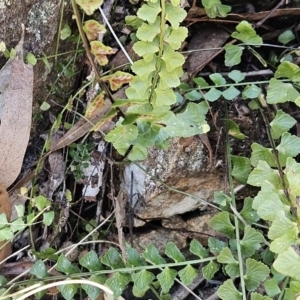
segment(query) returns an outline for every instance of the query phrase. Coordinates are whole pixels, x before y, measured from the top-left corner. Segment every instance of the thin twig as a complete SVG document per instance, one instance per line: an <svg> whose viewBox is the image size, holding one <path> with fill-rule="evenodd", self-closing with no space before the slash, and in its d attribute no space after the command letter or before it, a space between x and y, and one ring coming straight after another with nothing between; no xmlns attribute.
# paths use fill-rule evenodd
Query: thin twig
<svg viewBox="0 0 300 300"><path fill-rule="evenodd" d="M255 27L257 28L261 26L270 16L274 11L284 4L286 0L281 0L274 8L270 10L268 14L261 20L258 22L257 22Z"/></svg>

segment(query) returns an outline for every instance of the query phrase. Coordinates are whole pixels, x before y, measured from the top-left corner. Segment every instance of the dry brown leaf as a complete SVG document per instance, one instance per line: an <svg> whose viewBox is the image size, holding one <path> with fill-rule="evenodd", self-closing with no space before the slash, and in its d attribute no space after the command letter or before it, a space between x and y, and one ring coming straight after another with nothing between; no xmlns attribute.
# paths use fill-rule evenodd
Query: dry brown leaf
<svg viewBox="0 0 300 300"><path fill-rule="evenodd" d="M187 69L189 74L195 74L203 68L219 53L224 50L217 50L225 43L229 36L229 33L222 28L211 23L208 24L201 24L201 26L197 26L198 30L194 33L189 45L189 50L198 50L190 54L187 61ZM211 48L211 50L207 50Z"/></svg>
<svg viewBox="0 0 300 300"><path fill-rule="evenodd" d="M108 112L111 106L111 103L107 100L106 99L104 103L102 106L100 111L94 116L89 120L82 118L61 138L51 151L52 152L56 150L60 149L69 145L80 138L92 129L95 124Z"/></svg>
<svg viewBox="0 0 300 300"><path fill-rule="evenodd" d="M22 37L16 48L17 57L9 60L0 71L0 146L0 182L6 188L12 184L17 177L20 171L27 146L29 138L31 123L33 84L33 70L32 66L26 65L23 60L24 25Z"/></svg>
<svg viewBox="0 0 300 300"><path fill-rule="evenodd" d="M10 201L9 196L5 188L5 187L0 184L0 214L5 213L7 220L10 220L12 210L12 206ZM9 242L6 246L6 241L1 241L0 243L0 262L4 260L6 258L11 254L11 245ZM1 249L1 248L4 244L5 245L3 249ZM1 264L0 266L1 268Z"/></svg>

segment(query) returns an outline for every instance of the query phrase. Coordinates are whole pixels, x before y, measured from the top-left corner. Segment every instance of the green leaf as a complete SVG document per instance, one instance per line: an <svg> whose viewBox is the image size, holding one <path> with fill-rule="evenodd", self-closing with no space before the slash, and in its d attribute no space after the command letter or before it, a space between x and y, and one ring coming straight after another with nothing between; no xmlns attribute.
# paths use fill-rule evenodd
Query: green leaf
<svg viewBox="0 0 300 300"><path fill-rule="evenodd" d="M263 219L265 220L272 221L276 218L278 212L282 211L286 213L288 213L290 209L290 205L285 205L282 201L279 193L270 183L266 181L261 186L262 188L254 199L253 204L253 208L257 210L257 214Z"/></svg>
<svg viewBox="0 0 300 300"><path fill-rule="evenodd" d="M199 134L205 133L209 130L209 126L206 121L204 115L207 111L207 106L205 102L198 103L200 104L190 103L188 104L184 112L180 113L175 116L173 113L169 113L166 117L162 119L162 123L163 123L167 126L163 128L162 127L161 132L167 136L172 137L187 137Z"/></svg>
<svg viewBox="0 0 300 300"><path fill-rule="evenodd" d="M226 84L226 80L225 79L221 74L217 73L212 73L214 74L209 75L209 78L213 81L215 85L222 85Z"/></svg>
<svg viewBox="0 0 300 300"><path fill-rule="evenodd" d="M200 87L205 87L209 86L209 85L205 79L201 77L196 77L198 78L194 78L193 81Z"/></svg>
<svg viewBox="0 0 300 300"><path fill-rule="evenodd" d="M155 276L150 272L146 270L141 270L141 271L137 273L133 273L131 276L134 283L133 292L134 296L139 297L143 297L145 293L150 287L150 285L155 278Z"/></svg>
<svg viewBox="0 0 300 300"><path fill-rule="evenodd" d="M26 224L24 222L22 218L19 218L10 223L10 229L12 232L16 232L24 230L26 228Z"/></svg>
<svg viewBox="0 0 300 300"><path fill-rule="evenodd" d="M128 247L126 250L127 257L126 262L126 267L130 267L129 268L133 267L142 266L146 265L146 261L141 257L135 248Z"/></svg>
<svg viewBox="0 0 300 300"><path fill-rule="evenodd" d="M276 215L276 217L273 221L269 229L268 236L269 238L273 240L280 237L280 236L284 235L287 231L291 230L292 231L296 229L297 229L297 223L295 222L293 222L287 218L285 212L283 211L278 211Z"/></svg>
<svg viewBox="0 0 300 300"><path fill-rule="evenodd" d="M223 5L220 0L202 0L202 4L204 7L206 12L210 19L211 18L215 18L218 16L225 18L230 11L231 11L231 7L226 5Z"/></svg>
<svg viewBox="0 0 300 300"><path fill-rule="evenodd" d="M235 228L232 224L230 220L230 216L228 212L224 211L219 213L212 218L210 222L210 226L216 231L223 234L228 237L232 239L235 235Z"/></svg>
<svg viewBox="0 0 300 300"><path fill-rule="evenodd" d="M228 246L228 244L222 241L212 237L209 237L208 240L208 244L210 251L211 252L216 255L220 253L222 249Z"/></svg>
<svg viewBox="0 0 300 300"><path fill-rule="evenodd" d="M42 279L46 277L47 275L47 270L44 263L41 259L38 259L30 269L29 273L36 276L37 278Z"/></svg>
<svg viewBox="0 0 300 300"><path fill-rule="evenodd" d="M294 82L300 80L300 70L299 66L293 63L288 61L283 61L278 67L275 73L275 78L287 78Z"/></svg>
<svg viewBox="0 0 300 300"><path fill-rule="evenodd" d="M285 291L284 300L296 299L297 295L298 297L300 293L300 282L298 281L290 281L290 288L286 288ZM299 300L298 298L297 300Z"/></svg>
<svg viewBox="0 0 300 300"><path fill-rule="evenodd" d="M200 94L197 90L193 90L185 94L184 95L185 98L191 101L196 101L201 99L202 97L201 92Z"/></svg>
<svg viewBox="0 0 300 300"><path fill-rule="evenodd" d="M273 265L276 271L283 274L287 276L289 276L299 281L300 281L300 275L299 271L300 265L300 258L296 251L291 247L285 251L279 254L278 255Z"/></svg>
<svg viewBox="0 0 300 300"><path fill-rule="evenodd" d="M136 30L145 22L139 18L138 17L133 15L130 15L125 17L125 21L126 25L130 26L134 29Z"/></svg>
<svg viewBox="0 0 300 300"><path fill-rule="evenodd" d="M299 197L300 193L299 176L295 176L295 174L299 174L300 168L300 164L296 162L293 158L288 158L284 172L286 175L289 185L289 195L293 204L296 204L298 207L298 202L297 198Z"/></svg>
<svg viewBox="0 0 300 300"><path fill-rule="evenodd" d="M250 225L258 221L259 219L259 215L258 217L257 211L252 208L253 199L249 197L246 197L244 200L243 207L241 211L240 212L241 217Z"/></svg>
<svg viewBox="0 0 300 300"><path fill-rule="evenodd" d="M150 86L151 84L148 80L144 80L144 81L138 76L134 76L130 83L129 89L128 87L125 92L128 98L128 99L135 100L146 103L148 98ZM144 101L142 100L145 99Z"/></svg>
<svg viewBox="0 0 300 300"><path fill-rule="evenodd" d="M288 231L287 231L282 235L271 242L270 246L270 250L275 253L281 253L286 250L291 246L297 243L298 239L299 230L295 227L293 227L293 228Z"/></svg>
<svg viewBox="0 0 300 300"><path fill-rule="evenodd" d="M278 36L278 41L283 44L285 45L286 44L295 39L295 35L293 33L289 28L288 30L286 30Z"/></svg>
<svg viewBox="0 0 300 300"><path fill-rule="evenodd" d="M94 271L98 271L102 269L102 265L101 264L98 256L95 251L90 251L84 255L79 261L80 265L81 265L86 268L91 272Z"/></svg>
<svg viewBox="0 0 300 300"><path fill-rule="evenodd" d="M251 300L273 300L267 296L264 296L260 294L256 293L251 293Z"/></svg>
<svg viewBox="0 0 300 300"><path fill-rule="evenodd" d="M151 245L148 245L143 253L143 257L147 260L151 261L151 262L156 265L161 264L167 263L166 262L160 255L157 249L154 245L150 244Z"/></svg>
<svg viewBox="0 0 300 300"><path fill-rule="evenodd" d="M50 226L52 223L54 219L54 211L51 211L43 213L43 224L47 225L45 226Z"/></svg>
<svg viewBox="0 0 300 300"><path fill-rule="evenodd" d="M103 0L76 0L76 2L84 11L87 15L92 15L96 9L97 9L103 4Z"/></svg>
<svg viewBox="0 0 300 300"><path fill-rule="evenodd" d="M176 103L176 96L173 90L169 89L163 90L159 88L156 88L154 92L155 94L153 101L153 104L157 106L171 105Z"/></svg>
<svg viewBox="0 0 300 300"><path fill-rule="evenodd" d="M242 300L242 293L237 290L234 285L232 280L230 279L228 279L220 286L217 292L218 297L219 297L224 300Z"/></svg>
<svg viewBox="0 0 300 300"><path fill-rule="evenodd" d="M49 200L43 196L42 195L38 195L40 196L37 196L35 200L35 204L38 210L41 211L45 208L51 204Z"/></svg>
<svg viewBox="0 0 300 300"><path fill-rule="evenodd" d="M134 161L145 160L147 157L147 148L141 144L135 144L132 148L129 154L128 155L128 159L132 161Z"/></svg>
<svg viewBox="0 0 300 300"><path fill-rule="evenodd" d="M240 91L236 88L234 86L230 86L229 88L222 92L223 97L227 100L232 100L236 98L240 93Z"/></svg>
<svg viewBox="0 0 300 300"><path fill-rule="evenodd" d="M50 104L44 101L40 106L40 109L43 111L48 111L46 110L50 109L51 105L50 107Z"/></svg>
<svg viewBox="0 0 300 300"><path fill-rule="evenodd" d="M278 295L281 291L281 289L279 288L277 283L275 279L273 278L265 281L264 286L266 291L268 295L274 299L276 295Z"/></svg>
<svg viewBox="0 0 300 300"><path fill-rule="evenodd" d="M225 267L225 270L228 276L230 276L232 278L236 278L240 277L239 263L238 262L236 263L227 264Z"/></svg>
<svg viewBox="0 0 300 300"><path fill-rule="evenodd" d="M208 280L212 279L217 271L219 270L220 266L220 265L213 261L210 261L207 265L202 268L203 277L207 280Z"/></svg>
<svg viewBox="0 0 300 300"><path fill-rule="evenodd" d="M251 24L246 21L242 21L236 26L236 30L238 31L233 32L231 36L236 39L240 40L244 43L252 45L261 45L263 42L261 37L257 35L257 34L253 28L252 28Z"/></svg>
<svg viewBox="0 0 300 300"><path fill-rule="evenodd" d="M230 135L238 139L244 139L247 137L242 133L241 133L238 125L233 121L229 119L227 119L226 122L228 127L228 131L229 135Z"/></svg>
<svg viewBox="0 0 300 300"><path fill-rule="evenodd" d="M163 89L172 88L177 87L180 83L179 76L181 75L177 75L182 73L182 69L183 68L179 67L170 72L166 69L165 63L163 61L161 68L161 72L160 70L159 75L161 82L159 82L163 85Z"/></svg>
<svg viewBox="0 0 300 300"><path fill-rule="evenodd" d="M188 285L192 284L193 280L197 277L198 273L198 270L191 266L192 265L187 265L187 266L178 272L178 274L180 278L180 280L183 284L188 286Z"/></svg>
<svg viewBox="0 0 300 300"><path fill-rule="evenodd" d="M214 192L214 199L221 207L222 205L222 210L228 210L229 207L232 202L232 198L224 193L224 192L223 192L218 191Z"/></svg>
<svg viewBox="0 0 300 300"><path fill-rule="evenodd" d="M185 258L178 248L173 242L168 242L166 246L165 253L168 257L174 260L174 262L183 262L187 260Z"/></svg>
<svg viewBox="0 0 300 300"><path fill-rule="evenodd" d="M280 186L281 184L280 178L278 170L274 170L270 168L270 167L265 161L259 160L257 165L255 169L250 173L247 183L254 186L260 186L266 181L270 181L272 184L276 186Z"/></svg>
<svg viewBox="0 0 300 300"><path fill-rule="evenodd" d="M206 100L212 102L217 100L221 97L222 93L221 91L215 88L211 88L205 95Z"/></svg>
<svg viewBox="0 0 300 300"><path fill-rule="evenodd" d="M258 251L261 247L261 244L266 241L265 240L262 234L256 230L247 225L244 230L244 235L243 239L240 242L242 254L243 256L248 257L252 256L257 249Z"/></svg>
<svg viewBox="0 0 300 300"><path fill-rule="evenodd" d="M8 221L5 213L1 213L3 214L0 214L0 228L2 228L8 225Z"/></svg>
<svg viewBox="0 0 300 300"><path fill-rule="evenodd" d="M168 293L170 289L173 285L177 274L177 271L174 270L169 268L170 267L165 267L163 271L157 275L157 278L159 282L163 293Z"/></svg>
<svg viewBox="0 0 300 300"><path fill-rule="evenodd" d="M141 40L142 41L147 41L152 42L156 36L160 33L160 17L157 17L154 23L152 24L143 23L138 29L136 33L137 38Z"/></svg>
<svg viewBox="0 0 300 300"><path fill-rule="evenodd" d="M208 257L208 253L207 249L204 248L201 243L197 240L193 239L190 244L190 246L189 251L195 255L199 256L202 259Z"/></svg>
<svg viewBox="0 0 300 300"><path fill-rule="evenodd" d="M234 178L241 182L241 183L246 184L248 178L251 171L251 164L249 159L245 157L237 156L231 156L231 157L233 164L233 168L231 174Z"/></svg>
<svg viewBox="0 0 300 300"><path fill-rule="evenodd" d="M57 286L57 288L60 292L64 299L70 300L73 299L73 298L76 293L78 289L78 285L74 284L65 284L67 285L63 285Z"/></svg>
<svg viewBox="0 0 300 300"><path fill-rule="evenodd" d="M300 152L300 138L294 135L292 135L289 133L286 132L282 134L281 142L276 148L279 152L286 155L286 156L293 157L297 156Z"/></svg>
<svg viewBox="0 0 300 300"><path fill-rule="evenodd" d="M159 41L155 40L151 42L143 41L137 41L133 46L133 50L141 57L149 53L153 53L153 54L159 51L158 42Z"/></svg>
<svg viewBox="0 0 300 300"><path fill-rule="evenodd" d="M137 126L133 125L118 125L105 136L105 139L107 142L111 142L120 154L124 155L126 151L132 142L136 139L138 135L138 131Z"/></svg>
<svg viewBox="0 0 300 300"><path fill-rule="evenodd" d="M105 254L103 257L102 255L101 262L112 269L124 268L124 264L123 262L120 254L116 249L111 247Z"/></svg>
<svg viewBox="0 0 300 300"><path fill-rule="evenodd" d="M66 258L64 254L61 254L58 259L57 262L56 270L60 272L62 272L68 275L80 272L77 266L71 264L71 262Z"/></svg>
<svg viewBox="0 0 300 300"><path fill-rule="evenodd" d="M232 66L240 64L241 60L242 53L244 49L245 48L240 46L229 44L228 44L224 47L225 53L225 65L228 67L232 67Z"/></svg>
<svg viewBox="0 0 300 300"><path fill-rule="evenodd" d="M163 52L162 59L165 63L166 69L168 72L172 72L175 68L181 67L184 64L185 60L182 54L179 53L174 51L172 47L168 45L166 45L165 47L164 45L164 50Z"/></svg>
<svg viewBox="0 0 300 300"><path fill-rule="evenodd" d="M136 74L142 79L147 79L152 72L155 71L156 67L156 56L153 56L153 58L150 62L144 60L146 59L141 59L137 61L134 62L131 67L132 71Z"/></svg>
<svg viewBox="0 0 300 300"><path fill-rule="evenodd" d="M249 85L251 86L246 86L242 93L243 98L246 99L254 99L258 97L261 93L261 88L254 84Z"/></svg>
<svg viewBox="0 0 300 300"><path fill-rule="evenodd" d="M118 298L131 280L131 278L130 274L126 273L121 273L117 272L110 278L106 280L105 284L112 290L114 294L114 298Z"/></svg>
<svg viewBox="0 0 300 300"><path fill-rule="evenodd" d="M166 14L165 16L167 20L171 23L171 25L174 29L178 29L180 23L183 21L187 14L186 11L178 6L173 6L172 4L168 3L166 3L165 6L165 10Z"/></svg>
<svg viewBox="0 0 300 300"><path fill-rule="evenodd" d="M271 104L284 103L288 101L294 101L300 96L299 92L295 89L291 83L287 83L281 82L281 81L274 78L273 77L270 81L269 88L267 92L267 96L266 99L268 104Z"/></svg>
<svg viewBox="0 0 300 300"><path fill-rule="evenodd" d="M268 165L272 167L276 167L276 163L275 158L272 152L272 149L270 148L266 148L261 145L257 143L253 143L251 146L252 151L250 160L252 165L256 167L259 161L260 160L264 161L269 164Z"/></svg>
<svg viewBox="0 0 300 300"><path fill-rule="evenodd" d="M229 74L228 72L228 77L232 79L235 83L238 83L244 80L245 78L245 76L241 71L237 70L232 70Z"/></svg>
<svg viewBox="0 0 300 300"><path fill-rule="evenodd" d="M164 41L170 45L174 50L178 50L180 47L182 43L186 38L188 34L188 31L186 27L178 27L177 29L169 27L164 37Z"/></svg>
<svg viewBox="0 0 300 300"><path fill-rule="evenodd" d="M63 40L64 40L70 36L71 36L71 29L69 25L67 24L65 24L60 33L60 39Z"/></svg>
<svg viewBox="0 0 300 300"><path fill-rule="evenodd" d="M246 287L249 291L252 291L256 289L260 284L262 282L268 277L270 271L268 267L264 264L253 259L249 258L246 261L246 273L244 276Z"/></svg>
<svg viewBox="0 0 300 300"><path fill-rule="evenodd" d="M82 289L86 292L89 298L90 299L95 300L100 298L97 297L99 297L101 290L98 288L89 284L81 284ZM104 284L106 279L106 277L103 273L102 275L93 275L88 278L89 280L100 284Z"/></svg>
<svg viewBox="0 0 300 300"><path fill-rule="evenodd" d="M228 264L238 264L238 262L234 257L232 254L231 250L227 247L223 248L217 258L217 260L219 263Z"/></svg>
<svg viewBox="0 0 300 300"><path fill-rule="evenodd" d="M15 207L18 217L23 217L24 215L24 205L17 205L13 206Z"/></svg>
<svg viewBox="0 0 300 300"><path fill-rule="evenodd" d="M296 120L293 118L288 114L287 114L280 109L281 110L278 110L275 117L270 124L271 130L271 134L273 139L275 139L279 138L282 134L290 129L296 124Z"/></svg>
<svg viewBox="0 0 300 300"><path fill-rule="evenodd" d="M27 63L33 66L35 66L37 62L37 60L35 56L30 52L29 52L26 57L26 59Z"/></svg>
<svg viewBox="0 0 300 300"><path fill-rule="evenodd" d="M154 3L149 1L147 4L143 4L139 9L137 12L137 15L139 18L149 22L150 23L154 23L158 14L161 12L160 2L159 1Z"/></svg>

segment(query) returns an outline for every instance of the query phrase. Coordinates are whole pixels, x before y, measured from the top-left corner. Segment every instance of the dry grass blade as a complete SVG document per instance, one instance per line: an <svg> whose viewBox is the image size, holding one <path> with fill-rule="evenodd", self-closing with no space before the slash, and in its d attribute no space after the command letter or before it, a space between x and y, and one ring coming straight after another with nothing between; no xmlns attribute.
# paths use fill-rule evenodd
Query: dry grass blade
<svg viewBox="0 0 300 300"><path fill-rule="evenodd" d="M83 136L92 129L95 124L99 122L99 121L109 110L111 106L111 104L109 100L105 100L105 104L104 104L96 115L89 120L82 118L61 138L51 151L52 152L67 146L69 145Z"/></svg>

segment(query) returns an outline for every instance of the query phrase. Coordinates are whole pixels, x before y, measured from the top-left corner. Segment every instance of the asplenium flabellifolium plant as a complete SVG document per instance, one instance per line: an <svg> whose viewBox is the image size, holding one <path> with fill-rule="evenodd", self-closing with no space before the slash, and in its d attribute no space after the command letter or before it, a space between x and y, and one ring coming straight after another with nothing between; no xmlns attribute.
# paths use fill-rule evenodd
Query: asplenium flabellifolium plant
<svg viewBox="0 0 300 300"><path fill-rule="evenodd" d="M166 147L168 139L175 137L187 137L207 132L210 128L204 118L209 108L205 101L198 103L188 103L184 111L176 114L171 111L171 106L177 103L177 98L173 89L180 85L180 77L183 73L182 66L185 62L183 55L177 51L187 36L187 29L178 25L184 20L186 13L179 5L179 1L153 0L143 4L137 13L137 17L130 17L126 19L130 25L138 27L136 36L139 40L133 46L134 51L139 55L140 59L133 63L132 70L135 74L126 91L127 99L123 101L116 101L114 105L126 108L125 116L118 121L116 128L108 133L105 139L113 144L119 153L123 155L130 149L128 156L129 160L144 160L147 156L147 149L152 146Z"/></svg>

